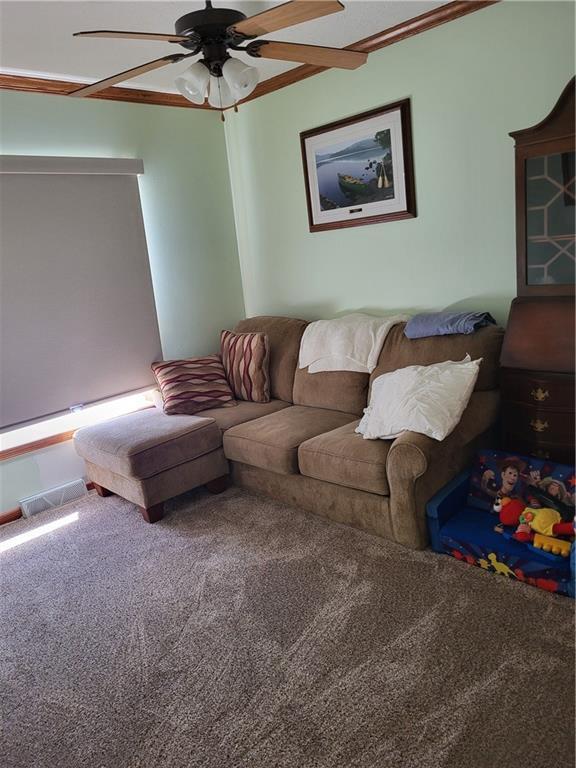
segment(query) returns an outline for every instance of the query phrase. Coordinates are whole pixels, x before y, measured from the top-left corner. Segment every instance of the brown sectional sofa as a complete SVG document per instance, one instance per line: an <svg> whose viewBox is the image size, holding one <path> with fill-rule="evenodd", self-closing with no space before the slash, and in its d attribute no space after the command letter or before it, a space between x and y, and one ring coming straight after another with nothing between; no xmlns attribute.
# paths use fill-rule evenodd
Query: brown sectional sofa
<svg viewBox="0 0 576 768"><path fill-rule="evenodd" d="M264 404L241 402L235 407L203 411L199 416L166 416L154 408L135 425L132 414L113 421L114 442L106 438L106 424L78 431L76 438L77 451L86 459L89 477L99 485L119 493L145 507L181 492L196 485L213 482L222 472L227 460L233 483L414 548L426 547L425 501L466 465L476 447L486 438L496 419L498 408L497 373L503 330L492 325L469 336L443 336L411 341L405 337L403 323L392 328L385 342L374 373L331 372L312 374L297 368L300 340L307 323L297 319L267 316L244 320L234 329L239 332L260 331L268 334L270 345L271 402ZM365 440L354 431L366 406L371 382L380 374L406 366L462 359L466 353L483 359L476 388L457 428L442 442L408 431L393 441ZM181 446L171 446L170 425L174 419L187 420L191 430L183 445L202 442L206 450L182 447L182 437L174 436ZM133 440L120 441L121 429L149 434L144 449ZM159 433L156 449L164 458L152 459L156 429ZM218 426L222 448L214 442L214 426ZM144 459L124 454L146 451Z"/></svg>

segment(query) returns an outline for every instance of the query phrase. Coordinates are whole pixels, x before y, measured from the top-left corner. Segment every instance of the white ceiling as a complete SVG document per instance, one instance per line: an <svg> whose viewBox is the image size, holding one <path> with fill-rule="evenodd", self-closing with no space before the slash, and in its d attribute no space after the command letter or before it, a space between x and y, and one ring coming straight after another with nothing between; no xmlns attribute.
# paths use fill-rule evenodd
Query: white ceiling
<svg viewBox="0 0 576 768"><path fill-rule="evenodd" d="M73 31L101 29L172 33L177 17L204 7L204 2L181 2L145 0L42 0L0 0L0 69L9 73L83 82L92 82L167 54L184 50L175 44L130 40L73 38ZM344 0L345 11L266 36L278 40L342 47L445 4L426 0ZM174 93L174 77L190 64L190 60L152 72L121 84L127 86ZM267 0L215 0L214 7L235 8L250 16L278 4ZM257 60L234 53L259 68L261 81L300 65L261 59Z"/></svg>

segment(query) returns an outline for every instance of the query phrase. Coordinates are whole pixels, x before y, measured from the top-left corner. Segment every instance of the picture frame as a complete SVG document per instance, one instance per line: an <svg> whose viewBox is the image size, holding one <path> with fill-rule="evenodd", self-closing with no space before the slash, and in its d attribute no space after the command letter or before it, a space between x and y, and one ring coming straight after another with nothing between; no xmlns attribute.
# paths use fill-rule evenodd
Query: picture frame
<svg viewBox="0 0 576 768"><path fill-rule="evenodd" d="M310 232L314 232L386 222L416 217L416 208L412 140L410 99L406 99L302 132L300 136Z"/></svg>

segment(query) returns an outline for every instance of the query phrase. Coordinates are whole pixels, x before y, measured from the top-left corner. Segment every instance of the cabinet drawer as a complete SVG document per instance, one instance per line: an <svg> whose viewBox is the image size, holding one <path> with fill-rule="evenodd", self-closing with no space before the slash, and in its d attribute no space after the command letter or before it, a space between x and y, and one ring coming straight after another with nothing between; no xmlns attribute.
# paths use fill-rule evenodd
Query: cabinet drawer
<svg viewBox="0 0 576 768"><path fill-rule="evenodd" d="M574 377L568 374L555 374L501 369L501 390L503 399L536 406L540 409L547 409L574 410Z"/></svg>
<svg viewBox="0 0 576 768"><path fill-rule="evenodd" d="M520 436L524 436L532 440L539 439L549 442L560 443L574 442L574 415L565 411L557 411L531 407L508 402L503 405L502 418L505 431Z"/></svg>
<svg viewBox="0 0 576 768"><path fill-rule="evenodd" d="M502 439L502 449L513 453L518 453L573 466L575 462L575 451L573 443L557 443L539 439L536 440L530 439L523 435L516 435L512 433L504 432Z"/></svg>

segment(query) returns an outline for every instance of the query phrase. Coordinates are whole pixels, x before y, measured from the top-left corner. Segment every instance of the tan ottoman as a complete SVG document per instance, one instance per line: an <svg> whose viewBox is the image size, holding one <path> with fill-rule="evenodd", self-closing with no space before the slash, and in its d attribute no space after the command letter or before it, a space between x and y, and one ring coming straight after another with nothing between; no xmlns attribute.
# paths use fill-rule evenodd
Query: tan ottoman
<svg viewBox="0 0 576 768"><path fill-rule="evenodd" d="M215 493L225 489L228 463L223 454L221 431L212 418L182 415L166 415L157 408L149 408L138 412L122 416L100 424L80 429L73 435L76 452L85 460L88 478L93 482L99 494L104 496L114 492L139 506L145 521L152 523L163 518L163 501L203 484Z"/></svg>

